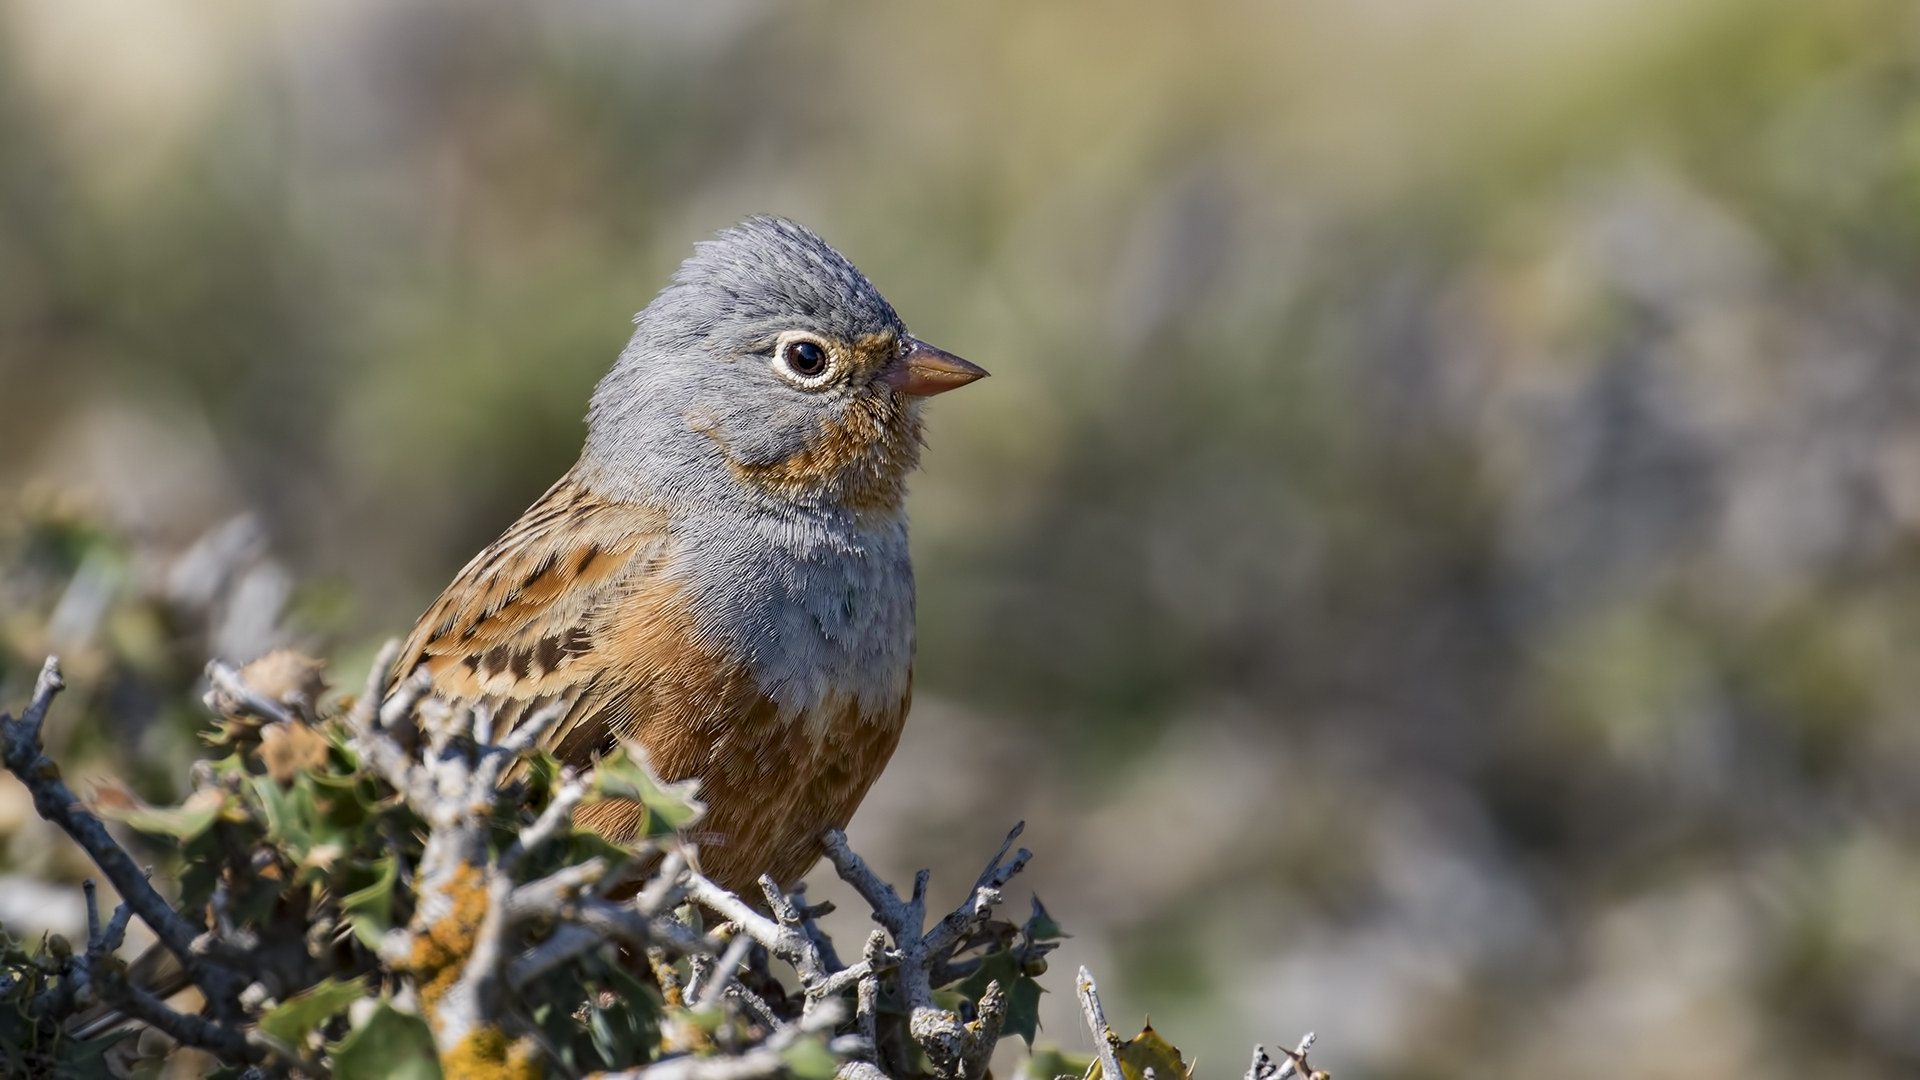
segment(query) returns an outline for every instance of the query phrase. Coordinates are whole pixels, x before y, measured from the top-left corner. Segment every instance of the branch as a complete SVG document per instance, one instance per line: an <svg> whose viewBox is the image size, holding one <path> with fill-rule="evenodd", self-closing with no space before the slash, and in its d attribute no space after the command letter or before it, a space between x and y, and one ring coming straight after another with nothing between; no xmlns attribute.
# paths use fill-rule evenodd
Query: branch
<svg viewBox="0 0 1920 1080"><path fill-rule="evenodd" d="M1024 822L1019 822L1011 829L993 858L977 880L969 903L947 916L927 934L926 951L929 958L936 958L961 940L969 930L990 918L992 908L1003 900L1000 889L1024 868L1033 853L1022 847L1010 862L1002 863L1013 843L1024 831Z"/></svg>
<svg viewBox="0 0 1920 1080"><path fill-rule="evenodd" d="M564 912L569 921L558 928L547 941L512 961L507 968L507 982L518 989L574 958L612 940L639 950L656 945L676 956L720 952L724 946L694 933L686 924L665 916L649 917L631 908L596 898L583 898Z"/></svg>
<svg viewBox="0 0 1920 1080"><path fill-rule="evenodd" d="M749 935L741 932L730 942L726 951L715 967L709 982L699 988L695 1009L711 1008L718 1004L735 978L739 968L755 940Z"/></svg>
<svg viewBox="0 0 1920 1080"><path fill-rule="evenodd" d="M31 701L17 721L0 711L0 762L28 788L39 816L57 825L85 850L122 897L126 905L152 929L161 943L179 960L191 980L205 993L212 1008L222 1018L234 1016L238 987L234 974L195 955L191 944L203 929L174 909L153 887L144 873L98 819L84 808L62 779L58 766L43 753L40 730L54 698L64 686L57 658L49 656L43 666Z"/></svg>
<svg viewBox="0 0 1920 1080"><path fill-rule="evenodd" d="M698 873L687 873L687 895L740 927L742 934L766 947L771 954L793 965L799 976L811 1004L818 988L828 976L810 939L798 926L797 919L791 924L766 917L729 892ZM762 877L762 887L767 893L771 907L778 912L784 907L791 916L792 907L766 877Z"/></svg>
<svg viewBox="0 0 1920 1080"><path fill-rule="evenodd" d="M238 1029L174 1011L152 995L127 982L125 968L118 965L103 965L102 969L94 973L94 980L102 999L127 1017L145 1024L165 1034L181 1044L208 1050L229 1063L257 1062L266 1059L267 1053L264 1048L254 1044Z"/></svg>
<svg viewBox="0 0 1920 1080"><path fill-rule="evenodd" d="M903 902L893 888L872 871L863 858L849 847L842 831L830 830L821 838L826 853L840 877L855 889L873 910L873 917L892 937L899 956L901 992L910 1010L934 1009L928 974L928 959L922 934L925 906L925 892L930 875L925 869L917 873L911 901Z"/></svg>
<svg viewBox="0 0 1920 1080"><path fill-rule="evenodd" d="M1079 970L1076 982L1076 990L1084 1017L1093 1034L1104 1080L1123 1080L1124 1076L1116 1056L1117 1040L1107 1023L1094 980L1087 968L1083 965Z"/></svg>
<svg viewBox="0 0 1920 1080"><path fill-rule="evenodd" d="M1311 1069L1306 1056L1316 1041L1315 1032L1308 1032L1301 1040L1296 1049L1289 1051L1282 1047L1281 1052L1288 1060L1273 1073L1273 1080L1283 1080L1296 1075L1312 1079L1326 1075ZM1258 1069L1263 1061L1272 1066L1262 1046L1256 1046L1254 1068Z"/></svg>
<svg viewBox="0 0 1920 1080"><path fill-rule="evenodd" d="M561 775L561 787L556 791L547 807L534 823L522 829L514 844L499 856L498 864L502 873L510 873L522 857L548 841L571 823L573 810L585 796L592 781L592 773L576 780L571 769L563 769Z"/></svg>
<svg viewBox="0 0 1920 1080"><path fill-rule="evenodd" d="M371 665L363 692L354 702L346 717L349 729L356 733L371 731L376 721L380 720L383 695L391 670L398 659L402 643L398 638L390 638L382 646Z"/></svg>
<svg viewBox="0 0 1920 1080"><path fill-rule="evenodd" d="M838 874L864 898L895 943L898 988L908 1008L908 1031L930 1059L937 1075L954 1080L975 1080L984 1075L1005 1019L1006 988L993 981L980 999L977 1018L965 1024L951 1011L937 1007L932 994L932 971L974 928L989 920L993 906L1002 900L1000 888L1023 868L1032 855L1023 848L1009 861L1002 862L1024 827L1023 823L1011 830L992 860L978 878L968 900L923 935L928 870L917 873L910 901L905 901L852 850L839 830L829 830L821 841ZM842 972L846 982L857 983L865 973ZM873 971L871 958L864 966Z"/></svg>
<svg viewBox="0 0 1920 1080"><path fill-rule="evenodd" d="M254 689L229 664L216 660L207 664L206 673L213 688L206 703L216 713L226 714L235 711L235 705L269 722L291 723L297 720L285 707Z"/></svg>
<svg viewBox="0 0 1920 1080"><path fill-rule="evenodd" d="M688 1055L670 1058L641 1069L597 1074L596 1080L748 1080L787 1075L788 1066L784 1053L803 1036L829 1034L845 1017L845 1009L834 1003L795 1023L778 1030L761 1045L738 1055L703 1057Z"/></svg>

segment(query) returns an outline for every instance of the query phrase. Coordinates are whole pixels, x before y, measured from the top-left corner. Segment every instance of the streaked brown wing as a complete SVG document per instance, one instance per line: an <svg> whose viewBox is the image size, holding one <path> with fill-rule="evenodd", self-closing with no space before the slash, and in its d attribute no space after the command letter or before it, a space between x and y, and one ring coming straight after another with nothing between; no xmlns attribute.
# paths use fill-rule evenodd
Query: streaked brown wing
<svg viewBox="0 0 1920 1080"><path fill-rule="evenodd" d="M416 626L403 651L396 678L425 663L441 696L493 709L496 734L554 702L565 702L568 712L545 741L559 760L582 768L624 736L644 745L654 768L667 780L697 778L710 813L703 821L702 865L720 884L752 896L755 876L772 871L786 884L817 857L820 830L844 825L893 750L908 703L907 697L868 714L840 697L817 705L824 716L785 713L765 694L744 662L712 652L667 567L666 517L655 511L605 500L564 478L461 572ZM582 808L578 820L618 841L632 835L638 808L614 799Z"/></svg>
<svg viewBox="0 0 1920 1080"><path fill-rule="evenodd" d="M624 623L647 620L647 597L658 596L665 543L665 516L661 512L596 496L568 476L555 484L492 544L471 560L417 623L404 646L393 676L402 677L423 664L431 671L436 692L449 699L491 709L495 733L503 733L530 714L558 701L571 707L555 737L576 725L608 666L609 640Z"/></svg>

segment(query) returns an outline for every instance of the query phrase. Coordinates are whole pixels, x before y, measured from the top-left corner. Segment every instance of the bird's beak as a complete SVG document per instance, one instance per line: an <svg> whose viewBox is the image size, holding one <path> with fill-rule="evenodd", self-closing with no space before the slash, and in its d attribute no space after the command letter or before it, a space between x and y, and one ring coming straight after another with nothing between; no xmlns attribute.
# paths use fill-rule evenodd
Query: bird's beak
<svg viewBox="0 0 1920 1080"><path fill-rule="evenodd" d="M973 382L988 375L984 369L961 358L914 339L909 351L889 365L880 375L880 379L899 393L923 397L935 395Z"/></svg>

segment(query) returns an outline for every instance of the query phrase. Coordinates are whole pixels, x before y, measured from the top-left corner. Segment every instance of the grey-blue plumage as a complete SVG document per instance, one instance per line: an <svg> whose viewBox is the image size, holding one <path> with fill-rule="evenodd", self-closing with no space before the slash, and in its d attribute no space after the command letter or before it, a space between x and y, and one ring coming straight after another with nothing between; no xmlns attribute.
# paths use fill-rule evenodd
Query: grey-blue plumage
<svg viewBox="0 0 1920 1080"><path fill-rule="evenodd" d="M890 304L854 265L810 231L782 219L759 216L700 244L666 289L636 317L636 333L592 397L585 448L577 465L461 572L414 629L400 672L425 664L442 694L495 711L497 729L557 702L568 711L552 742L560 757L582 765L620 739L636 739L667 779L699 778L711 807L707 870L736 889L765 871L786 882L814 859L821 830L843 826L896 744L912 692L914 593L904 506L905 478L918 462L924 398L980 378L980 369L914 339ZM618 808L599 811L596 823L616 835L627 821Z"/></svg>

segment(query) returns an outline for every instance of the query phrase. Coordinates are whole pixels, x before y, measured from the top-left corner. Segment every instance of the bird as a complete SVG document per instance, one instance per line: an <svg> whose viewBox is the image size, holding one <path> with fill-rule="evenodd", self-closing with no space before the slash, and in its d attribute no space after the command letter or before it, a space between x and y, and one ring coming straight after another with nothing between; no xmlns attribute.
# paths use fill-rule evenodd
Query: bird
<svg viewBox="0 0 1920 1080"><path fill-rule="evenodd" d="M912 701L916 592L908 547L906 480L920 462L925 401L986 376L986 370L916 338L869 278L817 234L786 218L758 215L697 244L664 289L634 317L634 334L591 396L580 459L458 573L412 628L390 677L396 682L423 668L435 695L491 715L494 732L558 713L542 743L562 764L582 769L631 739L665 781L696 779L706 807L697 855L702 873L739 894L763 875L788 888L816 861L825 830L844 828L893 753ZM642 814L637 804L609 800L582 808L576 821L619 843L631 839Z"/></svg>

